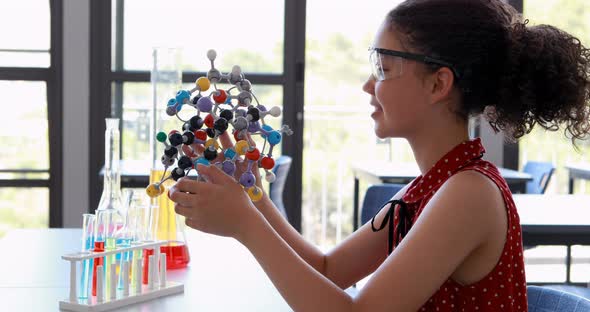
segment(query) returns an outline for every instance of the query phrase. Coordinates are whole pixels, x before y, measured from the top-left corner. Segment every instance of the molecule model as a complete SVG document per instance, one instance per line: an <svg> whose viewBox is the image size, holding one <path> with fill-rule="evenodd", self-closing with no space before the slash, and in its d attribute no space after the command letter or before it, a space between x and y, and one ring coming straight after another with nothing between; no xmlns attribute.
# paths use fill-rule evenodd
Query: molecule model
<svg viewBox="0 0 590 312"><path fill-rule="evenodd" d="M150 184L145 190L150 197L157 197L165 192L163 182L169 179L177 180L185 176L199 164L208 165L212 164L217 166L230 176L235 176L237 161L247 161L247 169L239 176L238 180L253 202L262 199L263 192L256 184L256 178L252 170L254 163L264 170L266 181L272 182L276 179L272 169L276 166L272 153L275 146L280 143L284 134L291 135L291 130L286 124L277 130L265 123L265 117L280 117L281 107L275 106L268 109L259 103L252 90L252 85L244 76L240 67L235 65L229 73L223 74L213 65L218 53L209 49L207 56L211 63L211 68L205 77L198 77L192 90L180 90L166 103L166 115L177 117L182 123L182 130L173 130L167 133L161 132L157 133L156 140L165 145L164 154L160 157L165 169L160 181ZM236 142L233 147L223 149L219 142L219 136L230 130ZM188 105L197 111L193 116L185 120L178 113ZM260 136L264 141L261 151L253 145L247 137ZM217 83L228 83L233 86L226 90L217 88ZM167 169L176 165L171 171L166 177ZM203 93L212 89L207 96Z"/></svg>

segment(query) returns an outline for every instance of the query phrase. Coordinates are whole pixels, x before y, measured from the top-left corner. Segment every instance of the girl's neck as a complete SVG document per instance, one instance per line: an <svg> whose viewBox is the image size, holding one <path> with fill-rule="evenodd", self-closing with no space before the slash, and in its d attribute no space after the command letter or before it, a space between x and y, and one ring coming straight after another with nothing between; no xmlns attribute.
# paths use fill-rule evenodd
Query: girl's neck
<svg viewBox="0 0 590 312"><path fill-rule="evenodd" d="M468 130L466 125L458 125L455 127L445 127L444 130L434 131L430 131L422 135L418 135L408 140L413 151L414 156L422 175L429 171L436 163L439 160L452 149L459 144L469 139Z"/></svg>

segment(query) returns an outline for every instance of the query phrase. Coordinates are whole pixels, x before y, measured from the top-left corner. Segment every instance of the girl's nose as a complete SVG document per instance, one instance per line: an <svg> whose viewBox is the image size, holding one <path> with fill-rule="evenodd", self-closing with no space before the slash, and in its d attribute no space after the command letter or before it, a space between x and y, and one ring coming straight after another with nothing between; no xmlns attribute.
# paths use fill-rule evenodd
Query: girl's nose
<svg viewBox="0 0 590 312"><path fill-rule="evenodd" d="M374 92L375 80L373 77L373 75L370 75L365 83L364 83L362 88L364 92L374 95Z"/></svg>

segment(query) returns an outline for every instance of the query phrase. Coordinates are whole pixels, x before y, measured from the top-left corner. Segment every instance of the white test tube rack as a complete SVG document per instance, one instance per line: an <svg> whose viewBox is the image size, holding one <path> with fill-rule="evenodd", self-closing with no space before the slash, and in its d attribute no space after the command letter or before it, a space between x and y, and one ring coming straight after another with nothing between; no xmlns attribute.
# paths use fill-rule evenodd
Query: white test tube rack
<svg viewBox="0 0 590 312"><path fill-rule="evenodd" d="M184 292L184 284L170 281L166 277L166 254L160 253L160 246L168 243L168 241L158 241L154 242L145 242L127 247L101 252L85 252L63 255L62 259L70 261L70 289L68 298L59 302L59 309L70 311L106 311L137 303L143 302L161 297ZM133 256L128 262L121 259L120 264L113 263L111 270L109 293L105 293L103 274L98 274L107 270L101 265L97 267L96 296L92 296L90 290L87 298L79 298L77 292L80 278L77 271L78 262L82 263L83 260L99 258L112 255L144 249L154 249L154 254L148 257L149 264L148 285L142 284L142 259L136 259L136 263L132 264ZM136 270L134 287L131 287L129 278L123 279L123 289L117 289L118 277L114 269L119 266L119 273L128 276L133 265ZM92 268L88 278L92 281ZM159 258L161 264L157 266Z"/></svg>

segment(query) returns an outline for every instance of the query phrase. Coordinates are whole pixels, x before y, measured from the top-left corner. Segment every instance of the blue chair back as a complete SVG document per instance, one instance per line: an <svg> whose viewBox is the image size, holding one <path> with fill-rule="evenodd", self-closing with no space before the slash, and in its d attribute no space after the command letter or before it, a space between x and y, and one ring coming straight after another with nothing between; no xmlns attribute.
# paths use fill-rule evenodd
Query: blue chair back
<svg viewBox="0 0 590 312"><path fill-rule="evenodd" d="M523 171L532 175L534 180L527 182L526 187L526 194L544 194L555 169L555 167L552 163L546 162L540 162L530 161L525 164Z"/></svg>
<svg viewBox="0 0 590 312"><path fill-rule="evenodd" d="M527 290L528 312L559 312L563 311L572 312L581 312L590 311L590 301L588 300L573 294L545 287L535 286L527 286Z"/></svg>
<svg viewBox="0 0 590 312"><path fill-rule="evenodd" d="M292 161L292 157L285 155L283 155L278 157L275 161L275 166L272 170L276 177L275 181L269 184L269 197L285 218L287 217L286 209L285 209L283 201L283 192L285 184L291 165Z"/></svg>
<svg viewBox="0 0 590 312"><path fill-rule="evenodd" d="M584 298L590 300L590 288L586 287L572 285L562 284L551 284L549 285L545 285L545 288L546 287L570 293Z"/></svg>
<svg viewBox="0 0 590 312"><path fill-rule="evenodd" d="M363 203L361 207L361 224L364 224L372 219L374 215L378 212L382 205L392 198L396 193L405 186L402 184L378 184L374 185L371 185L367 190L364 197Z"/></svg>

